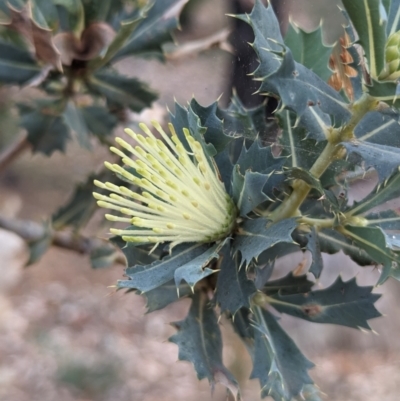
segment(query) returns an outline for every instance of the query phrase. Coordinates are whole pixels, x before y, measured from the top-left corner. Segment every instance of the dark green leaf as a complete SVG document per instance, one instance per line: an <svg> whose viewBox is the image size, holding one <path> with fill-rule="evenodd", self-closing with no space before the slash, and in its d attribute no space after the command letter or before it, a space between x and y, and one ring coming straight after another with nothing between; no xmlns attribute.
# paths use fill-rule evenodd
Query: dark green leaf
<svg viewBox="0 0 400 401"><path fill-rule="evenodd" d="M22 114L20 120L20 125L27 130L27 139L31 144L34 151L43 153L49 156L56 150L65 151L66 143L70 138L69 129L65 123L63 118L59 115L45 114L38 110L34 110L29 112Z"/></svg>
<svg viewBox="0 0 400 401"><path fill-rule="evenodd" d="M0 83L9 85L14 84L22 85L32 80L41 73L41 69L32 56L26 51L18 48L9 43L0 40L0 52L1 56L0 61Z"/></svg>
<svg viewBox="0 0 400 401"><path fill-rule="evenodd" d="M245 267L240 267L238 261L230 255L230 249L226 244L223 249L220 263L215 295L215 300L221 309L221 313L228 311L232 314L235 315L238 310L243 307L250 308L250 303L249 302L250 298L256 291L256 289L253 281L248 279Z"/></svg>
<svg viewBox="0 0 400 401"><path fill-rule="evenodd" d="M357 215L362 214L368 211L393 199L400 197L400 167L387 180L382 183L378 184L372 192L359 202L355 202L353 206L345 212L347 213L351 212L352 215Z"/></svg>
<svg viewBox="0 0 400 401"><path fill-rule="evenodd" d="M395 211L390 210L384 211L367 215L365 218L368 219L368 226L377 226L385 230L400 230L400 210Z"/></svg>
<svg viewBox="0 0 400 401"><path fill-rule="evenodd" d="M379 101L385 102L390 105L398 108L400 105L400 100L399 96L400 92L400 84L397 82L379 82L373 80L373 85L367 87L368 93Z"/></svg>
<svg viewBox="0 0 400 401"><path fill-rule="evenodd" d="M189 262L177 268L174 273L174 278L177 289L183 280L193 289L196 283L202 279L216 272L216 271L207 267L213 259L218 259L219 255L218 253L221 248L222 244L216 244L211 247L205 252L198 256L194 258Z"/></svg>
<svg viewBox="0 0 400 401"><path fill-rule="evenodd" d="M358 264L362 266L368 266L374 264L373 260L364 250L357 246L350 240L346 237L334 230L330 229L323 229L317 232L321 251L330 254L334 254L340 251L342 251Z"/></svg>
<svg viewBox="0 0 400 401"><path fill-rule="evenodd" d="M267 282L262 290L268 295L273 295L277 294L286 295L294 294L303 293L309 292L315 283L307 279L307 275L296 276L290 271L287 275L281 278Z"/></svg>
<svg viewBox="0 0 400 401"><path fill-rule="evenodd" d="M144 56L153 55L162 58L162 45L163 43L172 41L171 32L178 26L179 20L178 20L181 10L188 0L155 0L154 4L147 14L147 16L133 32L130 36L125 45L118 52L112 60L113 62L123 57L134 55Z"/></svg>
<svg viewBox="0 0 400 401"><path fill-rule="evenodd" d="M27 266L36 263L44 254L48 250L52 243L52 235L51 228L49 224L45 223L44 228L43 235L39 238L28 242L29 252L29 258L26 264Z"/></svg>
<svg viewBox="0 0 400 401"><path fill-rule="evenodd" d="M147 309L147 313L162 309L172 303L180 299L181 298L192 294L192 290L188 284L182 283L177 289L174 279L154 289L149 291L144 294L147 300L146 305Z"/></svg>
<svg viewBox="0 0 400 401"><path fill-rule="evenodd" d="M236 165L233 171L232 184L232 193L233 199L240 212L240 216L245 216L266 200L270 199L264 194L263 189L269 178L269 174L264 174L248 171L247 170L244 176L239 172L239 165Z"/></svg>
<svg viewBox="0 0 400 401"><path fill-rule="evenodd" d="M118 255L116 251L116 248L110 245L105 244L105 245L96 248L91 251L90 255L90 259L92 268L96 269L109 267L115 262Z"/></svg>
<svg viewBox="0 0 400 401"><path fill-rule="evenodd" d="M172 323L179 331L168 340L178 345L179 349L179 360L190 361L194 366L199 380L207 378L211 384L220 383L227 387L233 395L236 401L240 400L240 394L237 382L231 373L227 370L222 361L222 339L217 318L212 307L207 303L207 295L204 293L198 293L193 296L192 304L187 317L183 321Z"/></svg>
<svg viewBox="0 0 400 401"><path fill-rule="evenodd" d="M311 291L305 294L300 294L284 295L279 293L273 296L273 300L270 301L273 307L281 313L285 313L297 317L316 323L327 323L341 325L353 328L358 328L371 329L367 321L381 315L375 308L374 303L380 298L381 294L371 294L373 286L367 286L361 287L356 284L355 278L345 282L339 276L338 279L327 289Z"/></svg>
<svg viewBox="0 0 400 401"><path fill-rule="evenodd" d="M81 108L81 112L84 119L87 127L92 134L96 136L102 140L107 137L112 135L114 129L118 123L118 119L105 108L100 106L90 106Z"/></svg>
<svg viewBox="0 0 400 401"><path fill-rule="evenodd" d="M388 21L386 29L387 35L388 36L400 30L400 0L390 0L390 7L388 13Z"/></svg>
<svg viewBox="0 0 400 401"><path fill-rule="evenodd" d="M235 254L240 251L242 258L242 263L248 265L253 258L257 258L262 252L280 242L293 243L293 240L291 234L297 225L295 218L285 219L273 224L268 219L260 218L252 220L246 220L240 228L234 239L232 246L233 253Z"/></svg>
<svg viewBox="0 0 400 401"><path fill-rule="evenodd" d="M94 92L101 95L104 95L109 102L123 107L127 107L134 111L138 112L151 105L152 102L157 99L157 95L144 83L134 78L127 77L116 73L112 71L103 69L90 76L87 82L88 87Z"/></svg>
<svg viewBox="0 0 400 401"><path fill-rule="evenodd" d="M91 174L86 181L78 185L70 198L65 205L64 205L52 215L52 225L58 230L67 226L71 226L77 229L81 228L86 225L89 220L97 209L96 201L93 196L93 191L103 193L104 191L96 187L93 182L94 180L107 181L111 179L112 175L108 171L104 171L98 174Z"/></svg>
<svg viewBox="0 0 400 401"><path fill-rule="evenodd" d="M373 167L377 171L380 183L395 171L400 164L400 148L361 141L355 140L351 142L343 142L341 143L346 149L349 154L355 153L361 156L365 160L366 168Z"/></svg>
<svg viewBox="0 0 400 401"><path fill-rule="evenodd" d="M218 153L224 150L229 142L233 140L233 136L228 136L224 129L224 122L217 116L218 106L217 101L207 107L202 106L193 98L190 103L190 107L196 115L200 118L200 122L202 127L207 127L207 130L204 135L205 141L207 143L211 143L215 148Z"/></svg>
<svg viewBox="0 0 400 401"><path fill-rule="evenodd" d="M69 127L73 131L76 133L79 144L84 148L91 149L91 146L89 138L89 131L84 118L82 114L81 109L72 101L68 101L67 105L63 114L65 122Z"/></svg>
<svg viewBox="0 0 400 401"><path fill-rule="evenodd" d="M400 281L400 254L397 253L391 250L388 245L385 233L379 228L370 227L346 226L344 234L350 237L356 245L365 250L368 255L378 264L382 264L383 268L377 285L384 283L388 277L393 277Z"/></svg>
<svg viewBox="0 0 400 401"><path fill-rule="evenodd" d="M359 141L366 141L371 143L384 145L391 144L389 146L400 147L400 130L399 117L396 113L392 115L374 111L375 112L368 112L355 128L354 133Z"/></svg>
<svg viewBox="0 0 400 401"><path fill-rule="evenodd" d="M328 67L328 63L332 50L332 46L326 46L323 44L322 31L322 23L316 30L307 33L292 22L290 22L285 38L285 45L291 49L295 61L303 65L318 75L322 80L327 81L332 74L332 72Z"/></svg>
<svg viewBox="0 0 400 401"><path fill-rule="evenodd" d="M317 233L314 227L312 227L311 232L306 235L308 241L307 244L306 249L311 252L312 258L312 262L309 270L316 278L320 277L323 267L323 261L319 241Z"/></svg>
<svg viewBox="0 0 400 401"><path fill-rule="evenodd" d="M359 36L359 42L362 46L365 52L372 78L377 78L384 67L385 60L386 26L386 17L384 9L380 0L342 0L343 4Z"/></svg>
<svg viewBox="0 0 400 401"><path fill-rule="evenodd" d="M220 119L223 120L223 128L226 135L230 137L241 137L247 139L255 140L259 138L263 141L267 140L272 141L271 132L272 131L276 130L276 123L272 120L267 122L266 115L266 105L265 103L253 108L245 108L244 106L236 94L234 94L227 110L218 110L217 114Z"/></svg>
<svg viewBox="0 0 400 401"><path fill-rule="evenodd" d="M305 384L314 384L308 374L308 370L314 366L300 351L294 342L286 333L277 322L275 317L267 311L255 306L254 311L255 319L253 369L250 377L260 379L262 397L270 396L276 401L291 401L295 396L299 396Z"/></svg>
<svg viewBox="0 0 400 401"><path fill-rule="evenodd" d="M175 271L179 268L183 266L190 271L191 269L200 268L203 263L203 259L197 263L195 259L199 256L205 254L210 257L209 246L202 244L194 244L190 243L177 246L172 250L171 255L165 257L161 260L158 260L147 266L134 266L127 269L126 274L129 278L128 280L122 280L117 283L118 288L127 288L136 289L142 292L146 292L154 289L168 282L174 278Z"/></svg>

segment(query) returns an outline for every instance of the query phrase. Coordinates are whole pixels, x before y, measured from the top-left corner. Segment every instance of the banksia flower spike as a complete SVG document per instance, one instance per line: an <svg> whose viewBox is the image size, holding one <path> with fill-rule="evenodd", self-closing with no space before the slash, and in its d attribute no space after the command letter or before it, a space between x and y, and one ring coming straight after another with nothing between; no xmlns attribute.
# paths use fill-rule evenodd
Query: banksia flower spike
<svg viewBox="0 0 400 401"><path fill-rule="evenodd" d="M126 167L106 162L105 166L141 190L141 195L128 187L95 181L95 185L111 192L108 196L94 193L100 207L106 208L119 212L122 216L106 213L105 218L111 221L128 223L133 226L126 229L110 229L111 233L122 236L126 242L147 243L156 243L171 242L170 248L184 242L212 242L225 238L232 231L236 217L236 208L226 191L224 185L219 178L219 173L214 160L205 153L201 144L192 137L188 129L183 129L186 141L190 150L187 150L177 135L172 124L168 124L172 136L168 136L157 122L151 122L163 139L158 139L144 123L139 125L145 135L138 134L129 129L124 130L138 144L134 146L117 137L116 141L124 151L111 146L111 151L119 156Z"/></svg>
<svg viewBox="0 0 400 401"><path fill-rule="evenodd" d="M379 79L384 80L397 80L400 76L400 31L398 31L389 36L386 45L385 53L386 63L385 69L380 76Z"/></svg>

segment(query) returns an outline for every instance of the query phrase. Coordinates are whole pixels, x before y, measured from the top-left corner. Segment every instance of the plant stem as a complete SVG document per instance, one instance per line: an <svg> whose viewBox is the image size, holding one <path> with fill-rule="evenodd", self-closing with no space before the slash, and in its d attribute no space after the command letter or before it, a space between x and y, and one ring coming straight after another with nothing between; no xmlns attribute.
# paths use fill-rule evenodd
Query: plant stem
<svg viewBox="0 0 400 401"><path fill-rule="evenodd" d="M365 93L361 98L349 107L353 114L349 121L345 126L338 128L332 130L326 146L309 171L316 178L320 178L334 160L343 158L346 154L342 146L340 146L340 142L354 140L354 135L353 131L355 127L364 116L368 112L376 108L378 101ZM300 215L299 208L310 192L311 187L303 181L299 180L295 180L292 185L293 191L269 217L274 221L278 221L287 218Z"/></svg>
<svg viewBox="0 0 400 401"><path fill-rule="evenodd" d="M24 152L30 148L30 144L25 135L14 142L5 149L0 154L0 173L4 171L8 166Z"/></svg>

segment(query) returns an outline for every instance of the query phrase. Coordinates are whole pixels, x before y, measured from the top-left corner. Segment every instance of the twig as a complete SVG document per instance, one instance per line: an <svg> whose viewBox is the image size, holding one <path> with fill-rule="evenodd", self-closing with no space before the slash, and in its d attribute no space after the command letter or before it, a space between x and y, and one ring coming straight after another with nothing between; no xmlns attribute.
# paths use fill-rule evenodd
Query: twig
<svg viewBox="0 0 400 401"><path fill-rule="evenodd" d="M15 233L28 242L33 242L38 241L48 235L50 235L50 241L52 245L86 255L91 253L95 249L107 244L107 242L96 238L89 238L82 235L71 232L51 230L49 234L47 227L33 221L10 218L5 217L0 215L0 228L10 231ZM125 260L122 255L118 255L115 261L116 263L125 264Z"/></svg>
<svg viewBox="0 0 400 401"><path fill-rule="evenodd" d="M5 149L0 154L0 173L4 171L8 166L10 164L14 161L14 159L18 158L20 154L29 149L31 145L28 141L26 136L23 136L11 144Z"/></svg>

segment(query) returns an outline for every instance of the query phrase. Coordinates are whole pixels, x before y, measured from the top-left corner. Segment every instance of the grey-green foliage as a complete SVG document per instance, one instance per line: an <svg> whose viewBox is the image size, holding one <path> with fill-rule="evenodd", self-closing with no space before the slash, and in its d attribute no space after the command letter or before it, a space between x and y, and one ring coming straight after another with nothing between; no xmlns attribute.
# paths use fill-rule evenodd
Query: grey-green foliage
<svg viewBox="0 0 400 401"><path fill-rule="evenodd" d="M184 297L192 299L187 318L174 324L178 332L169 339L179 346L179 359L192 362L199 378L225 385L236 399L241 399L237 381L222 361L222 339L218 322L221 314L229 321L249 352L253 362L251 377L260 380L262 397L270 396L277 401L298 399L320 400L319 393L308 372L313 366L279 324L277 314L282 313L316 323L327 323L369 330L369 319L381 316L374 305L378 298L371 287L359 287L354 279L344 282L340 276L326 289L314 289L317 279L324 273L322 253L331 254L342 251L361 266L372 265L383 266L378 285L392 277L400 279L399 216L397 210L381 210L387 202L399 197L399 134L398 83L380 74L385 71L384 46L389 35L398 30L398 1L362 0L343 2L348 20L347 34L355 29L367 63L357 65L358 76L351 80L356 99L353 103L327 84L330 49L322 44L320 30L309 33L292 27L284 40L272 8L257 0L251 14L236 16L249 24L256 35L252 45L260 63L254 74L261 94L275 96L280 103L274 116L281 132L272 145L267 141L270 122L265 119L264 105L247 110L235 95L227 109L221 109L217 103L202 107L194 98L186 107L176 104L170 118L182 146L181 153L202 168L191 150L190 140L196 141L204 153L215 180L220 179L234 204L235 219L232 230L216 240L200 237L199 242L183 242L191 228L190 216L178 235L183 241L170 249L169 244L150 236L140 242L126 242L118 235L111 240L123 251L127 262L126 276L117 286L147 297L148 312L160 309ZM33 105L20 105L21 120L35 148L46 153L63 148L71 130L77 131L82 145L86 144L84 136L100 128L99 137L106 142L107 133L97 121L96 115L111 129L117 122L116 117L122 108L140 109L151 103L153 95L142 82L116 74L111 63L127 55L161 55L160 46L178 20L168 10L176 10L182 1L156 1L152 8L137 9L127 15L117 7L101 8L102 21L125 22L113 42L92 60L65 66L67 78L86 66L85 75L79 75L80 82L93 100L93 104L83 106L75 103L70 91L74 86L63 87L63 73L53 70L39 85L49 96ZM54 215L54 225L79 227L87 221L91 205L90 194L92 185L89 181L76 191L71 202ZM377 172L378 184L370 194L352 205L348 204L347 193L352 177L373 169ZM67 1L57 1L55 11L63 14L63 24L75 30L92 19L90 1L84 1L85 18ZM312 261L300 273L294 264L290 273L283 277L274 267L277 258L308 250ZM25 51L17 70L22 84L34 77L39 64L26 50L17 50L9 56ZM114 258L108 248L93 253L98 268ZM178 192L172 181L159 184L155 203L168 193L168 187ZM0 62L0 79L8 76L7 61ZM121 174L97 179L121 184ZM196 186L192 195L192 205L202 198L202 192ZM17 46L17 38L7 35L6 46ZM131 221L128 231L141 230L139 223ZM160 220L163 224L173 218L166 212ZM354 43L350 43L349 54L358 54ZM51 134L53 125L58 127L56 139ZM136 180L142 173L131 168ZM46 238L36 245L39 253ZM41 14L45 21L53 13ZM216 209L207 210L212 219ZM309 51L310 43L319 51ZM183 162L178 158L173 167ZM147 175L156 184L158 179Z"/></svg>
<svg viewBox="0 0 400 401"><path fill-rule="evenodd" d="M255 36L252 46L260 62L253 76L260 82L260 93L277 97L280 105L275 115L282 132L270 147L264 141L269 123L260 115L261 108L250 110L243 107L236 95L227 110L221 110L216 103L206 107L193 100L186 108L177 104L171 119L178 134L186 127L215 160L228 193L235 203L238 217L235 228L225 240L216 243L178 245L169 253L166 247L157 260L146 266L132 259L128 262L127 279L119 282L118 287L141 290L148 299L149 312L169 304L185 294L193 300L187 319L177 324L178 333L169 339L179 346L179 358L193 362L199 378L207 377L211 383L218 382L215 372L221 372L224 383L238 400L237 384L220 359L221 340L216 320L221 313L227 317L246 346L253 361L251 377L260 380L262 397L269 396L278 401L297 399L320 400L319 393L308 373L313 366L279 325L276 313L282 313L316 323L328 323L369 330L369 319L381 316L374 305L380 296L372 293L373 287L359 287L354 279L344 282L340 276L326 289L313 289L315 282L323 273L323 253L335 253L341 250L360 265L383 265L379 285L390 277L399 278L399 211L375 211L388 201L399 197L399 113L396 107L396 82L379 80L379 72L384 69L382 49L391 30L386 33L386 22L375 15L370 21L374 29L370 31L362 16L378 8L381 13L385 10L380 2L344 2L348 22L347 33L356 30L367 59L367 66L357 66L359 75L351 80L356 100L352 103L325 82L330 74L327 64L331 49L322 44L320 30L308 33L292 26L284 40L281 35L278 22L271 8L257 0L251 14L236 16L252 26ZM377 187L361 201L349 207L346 193L350 184L346 173L364 170L376 169L379 182ZM310 251L309 275L299 275L295 270L284 277L273 277L275 259L300 250ZM396 21L394 7L387 7L390 22ZM357 54L351 42L348 54ZM173 294L173 279L180 288ZM369 71L372 78L361 83ZM149 245L139 245L135 248L149 249ZM310 51L311 44L319 51Z"/></svg>

